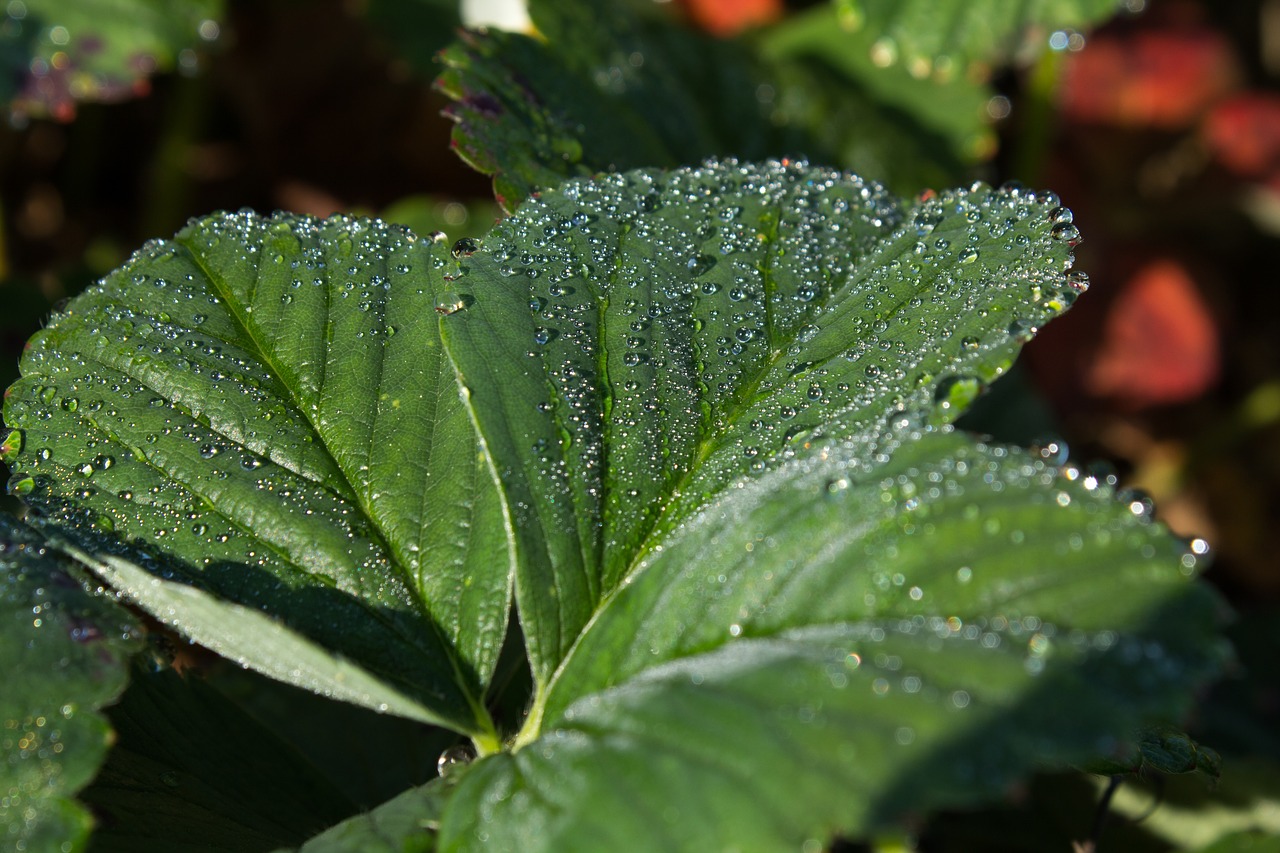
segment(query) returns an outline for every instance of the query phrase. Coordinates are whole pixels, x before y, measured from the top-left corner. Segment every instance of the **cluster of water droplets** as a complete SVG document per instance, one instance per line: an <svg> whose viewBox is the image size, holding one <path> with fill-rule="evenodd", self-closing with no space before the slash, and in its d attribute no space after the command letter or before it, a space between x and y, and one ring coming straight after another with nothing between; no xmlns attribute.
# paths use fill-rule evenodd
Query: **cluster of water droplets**
<svg viewBox="0 0 1280 853"><path fill-rule="evenodd" d="M530 201L479 245L455 247L461 265L443 314L465 309L468 300L484 298L482 280L526 290L531 321L527 356L547 378L547 396L534 407L557 425L531 448L551 480L582 482L578 496L605 503L606 548L631 542L630 534L644 529L673 488L704 501L741 475L756 473L828 439L896 446L898 433L955 417L1010 362L1018 346L1087 287L1087 278L1070 270L1079 233L1055 196L1012 185L930 193L905 210L880 185L792 160L753 164L714 160L698 168L656 174L636 172L575 181ZM628 466L618 479L654 486L610 492L601 465L606 441L613 459Z"/></svg>
<svg viewBox="0 0 1280 853"><path fill-rule="evenodd" d="M409 233L343 217L327 222L305 218L264 219L243 211L194 222L176 241L152 241L119 270L76 300L32 343L6 410L6 422L22 429L9 434L5 455L16 471L8 486L40 511L112 540L156 545L197 566L248 564L302 583L343 586L352 592L403 601L404 591L387 582L391 572L387 555L321 437L326 419L343 419L322 397L327 342L290 325L292 313L319 299L339 303L329 316L342 317L350 336L383 348L394 333L381 308L393 278L410 273L408 263L379 264L371 274L363 259L388 254L387 242L414 243ZM263 347L320 344L315 359L294 354L286 388ZM319 541L300 529L326 531Z"/></svg>

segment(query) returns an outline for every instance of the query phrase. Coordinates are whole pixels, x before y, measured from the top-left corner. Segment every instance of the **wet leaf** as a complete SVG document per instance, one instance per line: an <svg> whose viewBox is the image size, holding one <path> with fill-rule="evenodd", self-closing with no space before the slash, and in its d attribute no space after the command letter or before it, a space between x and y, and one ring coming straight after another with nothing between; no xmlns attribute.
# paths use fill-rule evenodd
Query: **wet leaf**
<svg viewBox="0 0 1280 853"><path fill-rule="evenodd" d="M905 204L853 177L800 164L726 164L573 182L529 202L488 236L453 280L467 307L442 319L443 333L515 516L520 555L516 592L538 690L515 751L481 759L461 780L441 822L440 849L566 849L585 839L610 848L644 838L648 849L788 849L841 832L863 834L910 812L987 797L1028 770L1110 752L1144 720L1179 711L1216 662L1212 595L1187 583L1198 556L1151 522L1147 505L1116 503L1107 485L1038 455L976 444L946 426L1039 325L1066 307L1083 281L1068 271L1077 231L1052 196L980 187Z"/></svg>
<svg viewBox="0 0 1280 853"><path fill-rule="evenodd" d="M241 213L196 221L171 241L156 241L72 304L32 341L6 403L6 421L25 430L24 449L6 461L31 484L25 499L57 522L76 525L76 535L89 550L115 549L138 539L163 560L132 554L165 584L128 583L137 600L183 594L213 627L221 623L205 603L241 604L237 625L268 624L260 609L283 621L275 632L361 667L440 721L474 733L490 725L477 699L493 668L506 621L509 561L502 509L438 336L431 269L447 260L449 248L373 220L260 217ZM245 663L281 673L272 661L252 659L250 648L269 649L262 636L209 637Z"/></svg>
<svg viewBox="0 0 1280 853"><path fill-rule="evenodd" d="M127 684L128 657L141 646L139 630L130 615L107 598L92 595L81 585L86 573L70 558L51 549L43 535L8 516L0 514L0 668L6 683L0 694L0 840L9 850L83 850L94 818L73 797L93 778L105 757L113 735L99 708L116 700Z"/></svg>
<svg viewBox="0 0 1280 853"><path fill-rule="evenodd" d="M1049 454L982 444L949 426L1041 325L1067 308L1088 280L1070 269L1079 232L1053 194L979 185L902 202L875 183L806 163L714 161L698 168L628 172L572 181L529 201L484 238L427 244L373 221L216 216L146 250L33 340L5 414L25 431L3 453L23 476L14 487L48 519L105 554L105 574L158 615L269 673L314 647L320 670L344 658L369 678L489 747L498 746L477 706L504 635L511 581L534 683L532 704L514 741L446 777L317 837L318 850L376 845L442 850L787 849L875 831L908 813L990 797L1032 769L1126 754L1124 740L1143 725L1178 715L1219 660L1212 594L1190 583L1207 547L1171 538L1141 500L1116 501L1108 485ZM438 559L413 565L406 542L436 542ZM225 543L186 527L215 521L235 535Z"/></svg>
<svg viewBox="0 0 1280 853"><path fill-rule="evenodd" d="M536 675L548 677L598 603L622 580L639 554L739 478L766 470L808 446L828 440L858 441L867 460L892 449L901 426L949 421L1011 361L1019 343L1076 297L1066 271L1074 228L1051 196L978 187L904 206L874 183L799 164L740 165L728 162L665 174L640 172L570 185L536 199L492 232L453 283L470 307L444 319L444 334L512 507L522 554L517 590Z"/></svg>

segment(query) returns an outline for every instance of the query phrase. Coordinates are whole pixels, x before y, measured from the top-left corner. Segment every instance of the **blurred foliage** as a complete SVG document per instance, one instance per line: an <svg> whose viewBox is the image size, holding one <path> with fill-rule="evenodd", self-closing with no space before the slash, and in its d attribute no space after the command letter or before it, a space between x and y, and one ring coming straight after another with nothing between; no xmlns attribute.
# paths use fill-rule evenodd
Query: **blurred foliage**
<svg viewBox="0 0 1280 853"><path fill-rule="evenodd" d="M11 116L47 116L67 122L74 117L78 101L114 101L147 94L149 75L181 68L193 72L197 64L196 48L219 38L223 0L11 0L0 24L0 100L8 102Z"/></svg>

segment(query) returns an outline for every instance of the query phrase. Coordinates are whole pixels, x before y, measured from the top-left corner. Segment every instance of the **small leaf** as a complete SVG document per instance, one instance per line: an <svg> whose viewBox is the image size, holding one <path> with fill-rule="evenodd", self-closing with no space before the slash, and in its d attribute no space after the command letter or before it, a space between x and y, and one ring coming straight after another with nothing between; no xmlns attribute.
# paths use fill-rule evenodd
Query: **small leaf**
<svg viewBox="0 0 1280 853"><path fill-rule="evenodd" d="M106 755L113 734L98 709L119 697L127 682L127 658L140 647L140 633L133 619L109 599L91 595L81 586L82 570L69 558L51 549L42 535L9 516L0 516L0 672L4 673L5 687L0 693L0 821L0 839L7 850L83 850L94 818L71 798L92 779Z"/></svg>
<svg viewBox="0 0 1280 853"><path fill-rule="evenodd" d="M1101 34L1091 40L1086 49L1071 55L1064 66L1059 95L1059 109L1070 121L1175 130L1189 126L1238 87L1240 74L1233 48L1225 36L1206 27L1145 27L1125 33Z"/></svg>
<svg viewBox="0 0 1280 853"><path fill-rule="evenodd" d="M430 853L436 849L436 832L443 804L452 793L453 783L446 779L438 779L426 785L408 790L367 813L351 818L323 832L302 845L298 853L345 853L356 850L366 853Z"/></svg>
<svg viewBox="0 0 1280 853"><path fill-rule="evenodd" d="M1083 379L1089 393L1116 398L1118 406L1135 409L1155 405L1183 402L1203 394L1218 379L1220 342L1217 328L1193 277L1181 262L1168 258L1150 261L1127 281L1109 308L1100 342L1093 342L1091 362Z"/></svg>
<svg viewBox="0 0 1280 853"><path fill-rule="evenodd" d="M31 342L4 411L9 424L25 429L25 450L8 461L32 483L25 498L93 551L139 542L160 560L124 553L169 581L153 589L206 602L195 588L244 607L235 624L249 626L249 610L262 610L283 621L276 634L293 633L365 669L441 721L470 733L490 727L478 699L494 666L505 627L510 569L504 514L437 333L437 294L427 285L429 269L448 261L448 248L378 221L281 217L267 220L247 213L195 221L172 241L157 241L75 301ZM250 649L267 650L266 639L222 633L211 637L245 662L279 672L278 660L252 660ZM128 583L142 601L143 583Z"/></svg>

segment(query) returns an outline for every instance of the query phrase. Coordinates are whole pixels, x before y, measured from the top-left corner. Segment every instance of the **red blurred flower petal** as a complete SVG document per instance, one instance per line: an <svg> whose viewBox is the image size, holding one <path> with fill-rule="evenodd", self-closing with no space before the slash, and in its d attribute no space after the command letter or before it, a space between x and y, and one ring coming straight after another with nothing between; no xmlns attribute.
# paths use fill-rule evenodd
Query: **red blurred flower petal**
<svg viewBox="0 0 1280 853"><path fill-rule="evenodd" d="M1070 56L1065 66L1059 98L1064 115L1074 120L1132 126L1151 126L1173 130L1190 125L1215 102L1237 86L1238 69L1230 44L1222 35L1203 27L1140 31L1129 34L1098 34L1091 38L1084 50Z"/></svg>
<svg viewBox="0 0 1280 853"><path fill-rule="evenodd" d="M727 37L750 27L769 23L781 17L784 8L782 0L682 0L680 2L696 25L716 36Z"/></svg>
<svg viewBox="0 0 1280 853"><path fill-rule="evenodd" d="M1217 329L1189 273L1179 262L1167 260L1156 260L1139 270L1113 302L1105 325L1103 341L1085 377L1085 388L1094 395L1120 398L1132 408L1186 401L1203 393L1216 380L1219 370L1219 343Z"/></svg>
<svg viewBox="0 0 1280 853"><path fill-rule="evenodd" d="M1206 119L1202 131L1204 138L1218 160L1227 168L1243 177L1263 177L1280 167L1280 96L1267 93L1252 92L1238 95L1216 106Z"/></svg>

